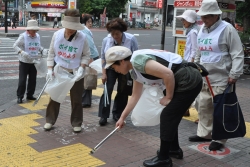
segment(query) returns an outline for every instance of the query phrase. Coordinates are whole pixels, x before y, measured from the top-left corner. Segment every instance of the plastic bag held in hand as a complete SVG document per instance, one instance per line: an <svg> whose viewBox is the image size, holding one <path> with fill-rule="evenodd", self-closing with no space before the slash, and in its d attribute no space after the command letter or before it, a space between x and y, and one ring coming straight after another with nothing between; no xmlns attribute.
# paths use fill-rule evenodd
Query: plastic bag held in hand
<svg viewBox="0 0 250 167"><path fill-rule="evenodd" d="M42 54L44 56L48 56L48 53L49 49L43 49Z"/></svg>
<svg viewBox="0 0 250 167"><path fill-rule="evenodd" d="M76 83L78 81L84 77L84 71L85 71L83 67L81 65L76 72L75 74L75 78L74 79Z"/></svg>
<svg viewBox="0 0 250 167"><path fill-rule="evenodd" d="M54 71L53 73L52 68L48 68L48 72L46 78L46 80L51 79L51 81L54 77Z"/></svg>

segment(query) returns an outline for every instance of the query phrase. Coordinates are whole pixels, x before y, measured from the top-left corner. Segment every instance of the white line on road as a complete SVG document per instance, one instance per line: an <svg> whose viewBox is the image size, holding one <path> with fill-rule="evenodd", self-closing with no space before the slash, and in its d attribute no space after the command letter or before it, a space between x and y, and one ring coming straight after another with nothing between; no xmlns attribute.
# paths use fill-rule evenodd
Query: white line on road
<svg viewBox="0 0 250 167"><path fill-rule="evenodd" d="M14 55L18 53L15 52L8 52L4 53L0 53L0 55Z"/></svg>
<svg viewBox="0 0 250 167"><path fill-rule="evenodd" d="M11 55L7 56L0 56L0 58L14 58L19 56L17 55Z"/></svg>
<svg viewBox="0 0 250 167"><path fill-rule="evenodd" d="M0 49L9 49L13 49L13 47L0 47ZM0 44L0 46L1 46L1 45ZM1 51L2 51L3 50L1 50Z"/></svg>
<svg viewBox="0 0 250 167"><path fill-rule="evenodd" d="M5 62L19 62L19 60L0 60L0 63Z"/></svg>
<svg viewBox="0 0 250 167"><path fill-rule="evenodd" d="M44 37L52 37L50 36L41 36Z"/></svg>

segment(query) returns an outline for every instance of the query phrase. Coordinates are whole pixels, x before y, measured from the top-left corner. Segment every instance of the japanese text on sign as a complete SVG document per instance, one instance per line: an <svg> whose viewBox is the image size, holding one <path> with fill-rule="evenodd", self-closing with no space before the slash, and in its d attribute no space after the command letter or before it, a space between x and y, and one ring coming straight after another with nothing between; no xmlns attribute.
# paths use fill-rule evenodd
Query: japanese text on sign
<svg viewBox="0 0 250 167"><path fill-rule="evenodd" d="M185 40L178 40L177 45L177 54L181 55L182 59L184 56L184 54L186 42Z"/></svg>

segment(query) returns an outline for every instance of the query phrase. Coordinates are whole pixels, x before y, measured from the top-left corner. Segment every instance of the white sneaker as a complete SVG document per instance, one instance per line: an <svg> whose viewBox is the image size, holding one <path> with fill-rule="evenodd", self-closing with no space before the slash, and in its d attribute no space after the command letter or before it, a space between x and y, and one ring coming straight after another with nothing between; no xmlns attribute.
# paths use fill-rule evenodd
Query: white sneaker
<svg viewBox="0 0 250 167"><path fill-rule="evenodd" d="M52 124L48 123L47 122L44 126L45 131L46 130L50 130L52 128Z"/></svg>
<svg viewBox="0 0 250 167"><path fill-rule="evenodd" d="M75 132L80 132L82 128L80 127L74 127L73 130Z"/></svg>

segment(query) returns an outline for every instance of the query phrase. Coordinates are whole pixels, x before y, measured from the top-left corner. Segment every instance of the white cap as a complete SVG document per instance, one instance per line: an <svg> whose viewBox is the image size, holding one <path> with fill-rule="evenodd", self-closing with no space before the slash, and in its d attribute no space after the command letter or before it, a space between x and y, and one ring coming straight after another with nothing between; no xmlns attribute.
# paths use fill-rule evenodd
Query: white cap
<svg viewBox="0 0 250 167"><path fill-rule="evenodd" d="M182 15L176 16L176 18L181 19L183 18L184 19L188 22L191 23L195 23L196 19L197 19L197 15L195 11L193 10L186 10Z"/></svg>
<svg viewBox="0 0 250 167"><path fill-rule="evenodd" d="M223 13L222 12L219 7L218 4L219 3L215 0L203 0L200 8L198 12L197 11L197 15L202 16L211 14L215 15L219 15Z"/></svg>

